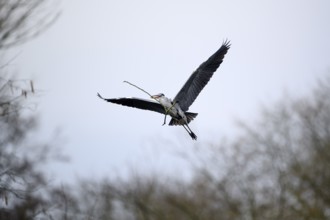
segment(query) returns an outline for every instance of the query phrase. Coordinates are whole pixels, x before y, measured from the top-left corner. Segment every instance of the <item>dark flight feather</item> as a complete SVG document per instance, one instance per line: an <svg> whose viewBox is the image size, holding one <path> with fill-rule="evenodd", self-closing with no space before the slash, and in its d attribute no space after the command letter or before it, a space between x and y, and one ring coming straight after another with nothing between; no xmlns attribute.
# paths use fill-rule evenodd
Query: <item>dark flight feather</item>
<svg viewBox="0 0 330 220"><path fill-rule="evenodd" d="M108 102L109 102L122 105L125 106L132 107L140 109L154 111L163 114L165 114L165 110L163 106L160 104L159 103L143 99L137 98L117 98L109 99L103 98L98 92L98 97Z"/></svg>
<svg viewBox="0 0 330 220"><path fill-rule="evenodd" d="M189 108L201 91L206 85L222 62L225 55L230 47L230 41L225 41L219 49L207 60L200 65L192 74L181 89L174 99L174 102L178 102L180 106L183 111L188 111Z"/></svg>

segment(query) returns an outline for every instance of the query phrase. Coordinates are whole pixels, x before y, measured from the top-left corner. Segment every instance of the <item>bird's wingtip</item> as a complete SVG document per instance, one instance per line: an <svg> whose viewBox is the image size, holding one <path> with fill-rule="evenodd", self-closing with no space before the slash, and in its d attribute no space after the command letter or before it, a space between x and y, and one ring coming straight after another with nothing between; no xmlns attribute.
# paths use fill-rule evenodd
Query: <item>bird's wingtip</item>
<svg viewBox="0 0 330 220"><path fill-rule="evenodd" d="M228 41L227 37L223 42L222 45L228 48L228 50L231 46L231 43L229 39Z"/></svg>
<svg viewBox="0 0 330 220"><path fill-rule="evenodd" d="M105 99L100 95L97 91L97 96L102 99Z"/></svg>

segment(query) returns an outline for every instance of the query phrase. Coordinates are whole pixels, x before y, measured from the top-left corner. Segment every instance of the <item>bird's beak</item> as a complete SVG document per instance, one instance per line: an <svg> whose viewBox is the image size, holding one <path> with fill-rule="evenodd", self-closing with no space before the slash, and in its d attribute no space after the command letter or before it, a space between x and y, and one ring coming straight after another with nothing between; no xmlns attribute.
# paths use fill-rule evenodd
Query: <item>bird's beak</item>
<svg viewBox="0 0 330 220"><path fill-rule="evenodd" d="M156 99L160 97L157 95L152 95L151 98Z"/></svg>

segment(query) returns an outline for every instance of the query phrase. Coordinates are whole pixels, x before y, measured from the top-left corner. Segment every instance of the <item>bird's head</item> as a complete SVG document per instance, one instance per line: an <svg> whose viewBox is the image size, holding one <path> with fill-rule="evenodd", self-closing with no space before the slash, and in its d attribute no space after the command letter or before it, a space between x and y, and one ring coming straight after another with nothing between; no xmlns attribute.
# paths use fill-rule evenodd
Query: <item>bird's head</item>
<svg viewBox="0 0 330 220"><path fill-rule="evenodd" d="M164 95L163 93L158 93L160 94L153 95L150 97L154 99L158 99L165 96Z"/></svg>

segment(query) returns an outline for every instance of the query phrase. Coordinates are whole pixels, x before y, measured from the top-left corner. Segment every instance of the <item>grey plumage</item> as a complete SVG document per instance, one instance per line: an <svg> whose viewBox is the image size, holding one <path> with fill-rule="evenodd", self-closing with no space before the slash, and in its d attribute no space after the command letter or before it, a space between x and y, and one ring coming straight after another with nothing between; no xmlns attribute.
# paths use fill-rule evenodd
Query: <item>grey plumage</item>
<svg viewBox="0 0 330 220"><path fill-rule="evenodd" d="M147 100L139 98L117 98L109 99L103 98L99 93L96 95L102 99L108 102L119 104L130 107L138 108L140 109L154 111L163 114L165 114L165 110L163 106L157 102Z"/></svg>
<svg viewBox="0 0 330 220"><path fill-rule="evenodd" d="M197 68L191 75L178 93L175 97L173 101L167 98L161 93L150 97L154 99L158 102L156 102L138 98L117 98L109 99L103 98L99 93L98 96L105 101L126 106L131 107L158 112L158 113L165 114L164 123L165 125L166 121L166 115L169 114L172 118L169 125L182 125L192 138L192 139L196 140L197 136L192 132L188 125L197 115L196 113L187 112L189 108L206 85L220 65L223 61L225 55L231 46L229 41L224 41L221 47L210 57Z"/></svg>
<svg viewBox="0 0 330 220"><path fill-rule="evenodd" d="M98 93L97 92L98 97L108 102L109 102L135 108L157 112L162 114L166 114L165 108L160 104L158 102L150 101L145 99L137 98L131 97L133 98L114 98L110 99L104 98ZM197 113L185 112L186 116L187 114L188 124L198 115ZM182 125L175 120L173 118L169 124L170 126L175 125Z"/></svg>
<svg viewBox="0 0 330 220"><path fill-rule="evenodd" d="M206 85L222 62L225 55L230 47L230 41L225 41L222 45L208 60L204 62L195 70L181 89L174 99L174 102L179 102L180 106L183 111L187 111L191 105L197 97L201 91Z"/></svg>

